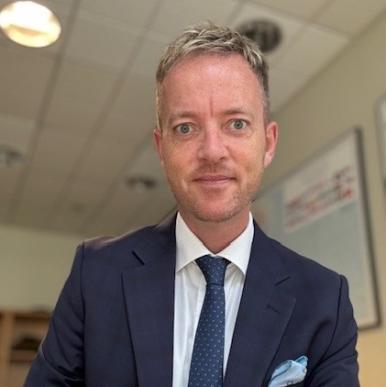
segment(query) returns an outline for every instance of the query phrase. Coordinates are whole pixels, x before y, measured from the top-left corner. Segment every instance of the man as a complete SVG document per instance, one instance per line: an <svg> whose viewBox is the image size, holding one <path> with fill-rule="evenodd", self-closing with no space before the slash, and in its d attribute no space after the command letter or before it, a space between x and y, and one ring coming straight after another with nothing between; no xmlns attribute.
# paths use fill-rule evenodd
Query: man
<svg viewBox="0 0 386 387"><path fill-rule="evenodd" d="M235 387L284 386L289 385L317 387L358 387L356 345L357 330L348 296L347 281L337 274L289 250L266 236L253 221L249 211L264 170L273 159L278 136L278 125L269 119L267 68L261 53L253 43L229 29L210 25L189 28L169 47L161 60L157 73L157 128L154 135L161 162L178 205L178 214L164 224L143 229L116 239L100 239L87 242L78 248L73 267L56 307L48 334L31 369L26 385L35 387L48 386Z"/></svg>

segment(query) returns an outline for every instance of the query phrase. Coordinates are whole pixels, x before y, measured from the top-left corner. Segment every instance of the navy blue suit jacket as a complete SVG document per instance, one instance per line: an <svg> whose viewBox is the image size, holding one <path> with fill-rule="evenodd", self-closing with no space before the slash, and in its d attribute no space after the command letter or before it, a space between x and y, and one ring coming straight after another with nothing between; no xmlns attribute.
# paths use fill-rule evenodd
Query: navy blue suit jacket
<svg viewBox="0 0 386 387"><path fill-rule="evenodd" d="M174 290L175 270L175 220L165 224L146 228L119 238L87 241L78 248L72 269L63 289L54 312L48 333L32 366L26 382L26 387L76 386L99 387L172 387ZM301 257L265 235L256 224L250 259L227 366L224 387L266 387L275 368L283 361L305 355L309 358L308 371L304 381L293 386L330 387L358 387L356 347L357 330L348 296L348 288L346 279L308 259Z"/></svg>

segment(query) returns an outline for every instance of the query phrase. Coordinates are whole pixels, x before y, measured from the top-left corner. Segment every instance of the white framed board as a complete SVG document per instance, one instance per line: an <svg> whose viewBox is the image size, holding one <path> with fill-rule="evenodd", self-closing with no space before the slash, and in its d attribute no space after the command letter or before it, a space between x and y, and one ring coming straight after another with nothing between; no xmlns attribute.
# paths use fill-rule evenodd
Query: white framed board
<svg viewBox="0 0 386 387"><path fill-rule="evenodd" d="M385 185L386 183L386 93L377 100L375 109L377 126L378 128L378 139L381 162L382 176Z"/></svg>
<svg viewBox="0 0 386 387"><path fill-rule="evenodd" d="M267 234L292 249L346 276L350 286L350 296L354 309L354 314L358 325L361 329L373 327L379 324L379 307L368 215L360 129L355 129L347 132L305 162L298 168L272 186L258 194L252 206L252 213L259 224Z"/></svg>

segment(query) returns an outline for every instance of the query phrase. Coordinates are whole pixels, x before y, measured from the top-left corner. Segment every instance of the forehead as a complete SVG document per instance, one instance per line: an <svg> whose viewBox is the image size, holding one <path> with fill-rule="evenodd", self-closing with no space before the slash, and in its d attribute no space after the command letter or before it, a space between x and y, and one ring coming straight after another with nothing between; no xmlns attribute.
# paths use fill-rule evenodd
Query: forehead
<svg viewBox="0 0 386 387"><path fill-rule="evenodd" d="M234 73L232 78L241 77L248 77L257 80L259 79L248 62L242 55L237 53L207 52L193 52L178 60L169 70L166 74L161 84L166 84L181 80L189 80L189 78L196 78L201 79L202 75L209 76L217 76L226 73Z"/></svg>
<svg viewBox="0 0 386 387"><path fill-rule="evenodd" d="M166 75L159 90L159 101L160 113L163 115L171 110L182 108L196 109L203 111L209 106L221 108L230 105L253 105L253 109L260 108L263 104L263 91L257 76L247 61L239 54L200 53L185 57L175 64Z"/></svg>
<svg viewBox="0 0 386 387"><path fill-rule="evenodd" d="M248 94L257 95L262 98L262 88L257 76L252 69L248 62L239 54L205 53L200 53L186 56L173 66L166 75L160 87L159 93L163 100L168 100L173 96L179 99L189 95L189 98L193 98L208 97L209 95L218 96L222 94L231 96L236 95L241 98L245 98Z"/></svg>

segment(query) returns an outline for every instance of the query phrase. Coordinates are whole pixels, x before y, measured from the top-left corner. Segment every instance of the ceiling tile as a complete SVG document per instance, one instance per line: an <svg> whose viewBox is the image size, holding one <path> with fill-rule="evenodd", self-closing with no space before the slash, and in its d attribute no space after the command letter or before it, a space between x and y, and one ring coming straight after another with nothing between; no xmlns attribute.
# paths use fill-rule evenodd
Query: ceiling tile
<svg viewBox="0 0 386 387"><path fill-rule="evenodd" d="M99 133L108 137L113 141L128 141L134 144L141 143L145 137L149 136L155 126L155 99L154 82L148 78L138 75L130 75L123 83L119 94L111 108L107 116Z"/></svg>
<svg viewBox="0 0 386 387"><path fill-rule="evenodd" d="M126 229L133 229L145 226L151 224L156 224L160 222L176 208L176 202L167 184L163 184L149 193L149 197L137 211L134 215L129 217L125 226Z"/></svg>
<svg viewBox="0 0 386 387"><path fill-rule="evenodd" d="M81 101L76 101L63 96L56 95L51 101L48 108L45 118L45 125L53 127L62 128L66 131L74 133L79 133L87 135L91 133L92 130L99 120L100 114L100 110L97 110L87 102Z"/></svg>
<svg viewBox="0 0 386 387"><path fill-rule="evenodd" d="M8 202L12 195L14 191L15 186L19 179L23 168L17 166L11 167L6 167L0 163L0 178L1 184L0 195L0 199L1 207L6 207Z"/></svg>
<svg viewBox="0 0 386 387"><path fill-rule="evenodd" d="M87 212L79 212L76 210L67 209L59 212L55 211L55 220L50 219L49 224L50 229L59 232L73 233L77 233L77 232L84 222L87 216Z"/></svg>
<svg viewBox="0 0 386 387"><path fill-rule="evenodd" d="M58 196L65 185L66 180L66 176L56 174L49 175L35 169L30 169L30 173L26 176L22 192L16 206L13 210L13 212L10 217L14 223L21 225L30 227L33 225L37 227L49 227L49 220Z"/></svg>
<svg viewBox="0 0 386 387"><path fill-rule="evenodd" d="M39 55L36 51L26 50L15 46L13 47L0 47L0 82L2 93L2 97L0 100L0 111L6 113L13 115L19 115L30 118L35 118L37 114L43 97L44 97L47 84L55 61L51 58L43 55Z"/></svg>
<svg viewBox="0 0 386 387"><path fill-rule="evenodd" d="M135 212L129 215L125 224L125 228L130 229L139 227L146 224L155 223L159 221L171 211L175 206L175 201L167 183L153 142L150 140L126 171L126 177L143 177L153 179L156 183L155 189L145 191L141 194L143 199L141 205L138 205ZM135 192L135 188L130 190Z"/></svg>
<svg viewBox="0 0 386 387"><path fill-rule="evenodd" d="M4 224L8 223L7 217L8 211L8 205L9 198L7 202L6 202L1 206L0 207L0 224Z"/></svg>
<svg viewBox="0 0 386 387"><path fill-rule="evenodd" d="M77 160L80 156L86 143L87 137L83 132L77 133L72 131L48 129L44 129L39 132L38 141L32 159L32 166L46 173L59 173L68 176L74 167Z"/></svg>
<svg viewBox="0 0 386 387"><path fill-rule="evenodd" d="M50 8L54 13L58 15L62 14L67 16L71 13L73 5L76 0L39 0L39 4L40 3ZM0 0L3 1L5 0Z"/></svg>
<svg viewBox="0 0 386 387"><path fill-rule="evenodd" d="M320 9L332 0L290 0L292 1L284 0L247 0L253 2L270 7L275 10L277 10L306 20L312 18Z"/></svg>
<svg viewBox="0 0 386 387"><path fill-rule="evenodd" d="M32 135L36 127L36 123L34 120L2 114L0 114L0 145L6 145L14 147L21 152L25 153L27 149Z"/></svg>
<svg viewBox="0 0 386 387"><path fill-rule="evenodd" d="M54 97L59 98L62 96L68 99L72 100L76 103L88 104L93 106L98 111L105 103L110 95L117 77L116 75L103 69L93 66L88 66L76 63L70 60L65 60L62 65L60 73L57 80L56 84Z"/></svg>
<svg viewBox="0 0 386 387"><path fill-rule="evenodd" d="M68 191L66 198L67 206L64 207L75 209L81 209L81 207L84 209L93 208L103 201L105 197L109 190L109 186L101 183L97 183L83 179L78 178L71 182L71 187Z"/></svg>
<svg viewBox="0 0 386 387"><path fill-rule="evenodd" d="M18 165L10 167L7 167L0 163L0 222L8 222L10 218L11 213L13 206L14 194L20 179L23 175L24 170L23 165Z"/></svg>
<svg viewBox="0 0 386 387"><path fill-rule="evenodd" d="M59 232L71 233L75 233L80 234L77 230L79 230L89 214L87 210L85 212L76 210L67 209L59 212L55 210L55 216L54 220L50 219L49 222L49 229Z"/></svg>
<svg viewBox="0 0 386 387"><path fill-rule="evenodd" d="M36 169L31 169L25 180L25 183L23 187L23 191L20 198L20 205L32 206L37 205L46 208L52 208L56 201L58 195L63 189L65 185L67 176L58 174L46 174Z"/></svg>
<svg viewBox="0 0 386 387"><path fill-rule="evenodd" d="M86 238L92 238L100 236L107 236L114 237L120 235L124 233L123 229L124 229L120 222L118 221L120 218L108 216L104 216L106 217L101 217L89 224L88 224L86 228L82 229L82 234L86 236Z"/></svg>
<svg viewBox="0 0 386 387"><path fill-rule="evenodd" d="M301 72L307 74L307 75L314 74L328 63L349 41L345 35L333 32L324 28L314 25L309 25L302 33L285 53L280 58L277 62L277 64L280 68L287 69L294 72Z"/></svg>
<svg viewBox="0 0 386 387"><path fill-rule="evenodd" d="M131 72L125 79L122 84L120 91L114 103L114 114L126 115L128 118L136 114L139 116L143 115L147 116L155 105L155 75L145 76Z"/></svg>
<svg viewBox="0 0 386 387"><path fill-rule="evenodd" d="M134 191L136 190L130 190L125 184L123 180L121 183L116 185L115 189L111 193L109 199L103 206L101 209L100 216L106 216L111 214L118 217L120 222L123 222L126 217L130 215L130 213L135 213L139 206L145 199L147 193L139 192Z"/></svg>
<svg viewBox="0 0 386 387"><path fill-rule="evenodd" d="M62 127L66 124L65 130L76 132L81 128L87 133L91 126L95 125L100 114L111 95L114 85L116 79L116 75L98 67L78 64L67 60L63 64L50 102L47 107L46 122L57 127Z"/></svg>
<svg viewBox="0 0 386 387"><path fill-rule="evenodd" d="M232 28L238 28L241 24L255 19L270 20L276 23L281 28L283 36L279 47L274 51L265 55L267 61L271 64L275 64L278 59L286 50L305 27L305 22L299 19L289 16L285 16L281 14L275 13L272 9L252 3L245 3L235 18L232 22Z"/></svg>
<svg viewBox="0 0 386 387"><path fill-rule="evenodd" d="M154 114L149 113L148 115L134 114L130 117L120 115L116 113L114 114L109 114L101 129L98 132L98 136L108 137L109 141L127 144L130 149L133 149L140 145L150 137L155 126Z"/></svg>
<svg viewBox="0 0 386 387"><path fill-rule="evenodd" d="M188 0L182 0L178 1L172 0L165 0L158 14L150 28L151 31L159 32L167 36L172 39L176 37L178 33L190 25L198 23L202 23L207 20L211 20L212 22L222 24L226 22L237 6L237 2L232 0L210 0L212 1L198 0L194 1Z"/></svg>
<svg viewBox="0 0 386 387"><path fill-rule="evenodd" d="M155 79L156 70L160 59L163 53L165 48L169 41L162 37L158 36L155 34L148 34L144 40L139 51L136 56L130 68L132 74L138 75L150 78Z"/></svg>
<svg viewBox="0 0 386 387"><path fill-rule="evenodd" d="M136 158L132 162L128 168L126 174L127 177L134 176L143 176L148 177L154 179L159 182L164 182L164 176L156 150L153 141L149 140L145 146L141 149Z"/></svg>
<svg viewBox="0 0 386 387"><path fill-rule="evenodd" d="M26 203L22 203L15 211L12 217L12 223L19 226L30 228L34 228L49 229L49 216L51 208L46 206L32 205Z"/></svg>
<svg viewBox="0 0 386 387"><path fill-rule="evenodd" d="M308 78L305 78L303 73L295 73L290 71L284 70L277 68L272 68L270 72L270 86L271 90L270 95L271 111L274 113L281 109L285 103L289 100L291 96L301 88L306 82Z"/></svg>
<svg viewBox="0 0 386 387"><path fill-rule="evenodd" d="M139 29L143 28L154 8L157 4L158 0L135 1L119 0L110 1L102 0L82 0L80 4L80 9L107 17L123 21L131 28Z"/></svg>
<svg viewBox="0 0 386 387"><path fill-rule="evenodd" d="M57 230L64 230L70 232L77 232L84 223L87 218L94 213L98 204L103 201L109 187L103 184L98 184L81 179L77 179L72 182L65 198L61 201L60 208L56 209L50 226Z"/></svg>
<svg viewBox="0 0 386 387"><path fill-rule="evenodd" d="M76 177L81 179L90 180L97 183L111 184L116 178L130 159L133 151L130 146L132 144L120 144L116 142L112 142L107 138L103 138L100 136L89 146L89 151L82 164L78 168Z"/></svg>
<svg viewBox="0 0 386 387"><path fill-rule="evenodd" d="M127 25L117 20L108 19L80 11L76 19L66 50L66 54L87 63L94 63L120 71L124 67L135 44L138 36L128 30Z"/></svg>
<svg viewBox="0 0 386 387"><path fill-rule="evenodd" d="M368 0L364 1L346 0L334 0L321 14L316 21L319 23L347 34L357 34L386 8L386 4L384 0Z"/></svg>
<svg viewBox="0 0 386 387"><path fill-rule="evenodd" d="M112 193L109 199L97 213L96 215L87 220L82 229L82 232L88 235L113 235L124 231L127 218L134 214L144 201L146 202L146 194L128 190L122 181L122 184L118 184L116 188Z"/></svg>

